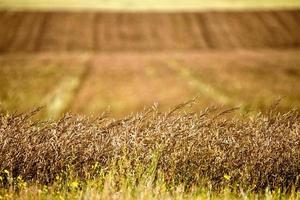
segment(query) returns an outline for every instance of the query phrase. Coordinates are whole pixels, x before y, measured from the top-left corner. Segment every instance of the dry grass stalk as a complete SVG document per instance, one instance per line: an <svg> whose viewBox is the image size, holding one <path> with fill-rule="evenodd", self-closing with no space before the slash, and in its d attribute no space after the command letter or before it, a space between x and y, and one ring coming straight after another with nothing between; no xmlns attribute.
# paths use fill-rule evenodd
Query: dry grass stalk
<svg viewBox="0 0 300 200"><path fill-rule="evenodd" d="M8 170L13 177L22 176L25 181L38 181L45 184L52 183L56 176L71 167L74 175L81 178L89 178L95 175L92 171L96 163L102 171L109 172L116 161L122 161L122 168L115 167L119 174L138 174L138 169L143 173L149 172L149 165L154 174L161 173L167 183L190 185L209 184L215 188L220 188L237 184L244 187L256 189L275 188L283 188L287 189L293 186L300 188L299 176L300 172L300 118L298 112L294 110L284 113L278 113L274 107L267 114L259 114L254 117L227 117L226 114L232 110L207 109L198 113L181 111L183 104L168 112L162 114L156 107L116 120L103 115L95 119L75 116L68 114L56 121L35 121L30 119L40 110L19 114L0 114L0 171Z"/></svg>

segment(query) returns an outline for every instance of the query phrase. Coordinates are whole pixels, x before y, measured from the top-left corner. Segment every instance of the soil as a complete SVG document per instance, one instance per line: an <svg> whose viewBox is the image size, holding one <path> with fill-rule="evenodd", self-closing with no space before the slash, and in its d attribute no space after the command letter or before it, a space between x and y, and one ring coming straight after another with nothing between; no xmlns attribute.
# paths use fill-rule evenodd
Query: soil
<svg viewBox="0 0 300 200"><path fill-rule="evenodd" d="M300 43L300 11L296 10L281 10L277 11L247 11L239 12L235 11L217 12L207 12L165 13L152 13L96 12L0 12L0 51L3 53L28 52L32 53L50 51L58 52L65 51L93 51L97 52L102 51L152 51L224 49L291 48L299 47Z"/></svg>
<svg viewBox="0 0 300 200"><path fill-rule="evenodd" d="M293 107L300 108L300 33L300 10L271 10L267 11L185 12L186 13L113 12L0 12L0 66L2 71L0 79L6 86L1 90L0 109L2 101L6 102L4 109L13 108L39 106L40 94L55 94L56 99L64 99L58 95L71 90L67 105L62 105L62 112L66 110L84 114L97 114L106 110L109 106L113 114L118 116L139 110L146 106L151 106L155 102L159 102L162 108L166 109L196 96L200 98L200 107L213 105L240 106L243 110L253 106L257 109L264 109L280 97L284 97L283 109ZM67 74L73 74L72 79L76 84L73 89L66 88L73 84L68 84ZM36 72L43 73L44 69L49 71L45 79L38 79ZM26 101L19 105L14 100L21 95ZM66 76L65 80L57 81L57 74L65 72L61 77ZM39 87L42 92L33 92ZM22 89L22 85L26 85L26 91ZM26 78L21 77L26 71ZM17 70L19 75L15 78Z"/></svg>

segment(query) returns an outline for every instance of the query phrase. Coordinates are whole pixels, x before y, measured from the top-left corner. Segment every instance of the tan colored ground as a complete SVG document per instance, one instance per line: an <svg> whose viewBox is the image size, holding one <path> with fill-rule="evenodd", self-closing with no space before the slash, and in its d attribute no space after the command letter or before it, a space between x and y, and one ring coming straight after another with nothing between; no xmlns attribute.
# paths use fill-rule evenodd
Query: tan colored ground
<svg viewBox="0 0 300 200"><path fill-rule="evenodd" d="M282 51L266 50L253 51L243 50L232 52L216 51L171 53L116 53L112 54L104 53L84 55L76 53L57 56L52 54L24 55L14 56L0 56L1 72L0 81L6 85L1 90L1 99L5 109L12 110L18 108L22 109L44 104L57 112L62 112L69 109L75 112L83 114L98 114L110 108L112 114L118 116L139 110L146 106L150 106L157 102L164 109L197 96L199 97L200 107L211 105L240 106L242 111L252 109L263 109L281 97L285 98L280 107L284 109L294 107L300 108L300 87L298 87L300 80L300 49L298 50L286 50ZM58 104L58 108L54 107Z"/></svg>
<svg viewBox="0 0 300 200"><path fill-rule="evenodd" d="M118 116L139 110L156 102L164 109L197 96L199 97L199 108L210 105L239 106L241 111L264 109L279 98L285 98L280 106L284 109L292 107L300 108L300 19L300 12L296 10L285 11L172 13L110 13L80 12L76 13L52 12L0 12L0 26L6 28L0 29L0 103L1 109L10 111L27 109L37 106L45 105L44 113L45 117L55 117L68 110L82 114L98 114L110 108L112 114Z"/></svg>
<svg viewBox="0 0 300 200"><path fill-rule="evenodd" d="M1 110L16 111L22 111L41 106L45 107L42 113L48 117L56 117L64 111L68 109L75 93L76 93L81 81L81 78L84 74L85 56L70 57L53 55L52 56L38 55L29 55L25 56L0 56L0 82L1 86L0 95L0 106Z"/></svg>

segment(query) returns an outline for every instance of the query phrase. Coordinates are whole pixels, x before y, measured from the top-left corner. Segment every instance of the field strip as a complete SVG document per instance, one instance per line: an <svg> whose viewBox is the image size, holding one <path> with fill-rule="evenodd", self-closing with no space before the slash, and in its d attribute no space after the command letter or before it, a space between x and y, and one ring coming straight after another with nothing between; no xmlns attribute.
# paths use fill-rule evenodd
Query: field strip
<svg viewBox="0 0 300 200"><path fill-rule="evenodd" d="M46 97L46 112L47 118L57 118L63 111L67 109L68 106L73 98L73 97L77 87L78 88L80 84L80 79L77 77L67 77L57 88L53 93Z"/></svg>
<svg viewBox="0 0 300 200"><path fill-rule="evenodd" d="M83 88L85 83L91 76L91 70L92 66L91 61L93 59L89 58L91 59L87 60L84 66L84 70L81 75L80 78L80 80L78 86L75 88L74 89L72 93L73 94L72 97L69 102L68 105L65 110L70 110L76 103L76 99L79 93L82 89Z"/></svg>
<svg viewBox="0 0 300 200"><path fill-rule="evenodd" d="M179 65L176 61L172 61L171 63L170 61L168 66L174 70L182 77L186 80L188 81L189 85L197 89L199 93L212 98L217 102L223 104L228 104L231 100L229 97L222 93L218 91L210 85L201 81L199 77L196 78L191 70L184 66L179 66Z"/></svg>
<svg viewBox="0 0 300 200"><path fill-rule="evenodd" d="M209 84L202 81L199 77L199 76L195 77L192 70L185 66L180 66L176 61L172 61L171 63L170 61L168 67L172 68L174 70L183 78L187 81L190 86L196 89L199 94L211 98L222 105L235 105L239 106L241 111L243 111L246 106L247 108L247 104L237 99L234 99L222 92L215 88Z"/></svg>
<svg viewBox="0 0 300 200"><path fill-rule="evenodd" d="M56 118L60 116L63 112L68 110L72 105L74 101L76 96L82 85L82 84L86 78L89 71L89 64L85 64L83 72L78 76L72 77L73 76L67 77L64 78L64 79L53 92L46 97L44 101L46 106L46 118Z"/></svg>

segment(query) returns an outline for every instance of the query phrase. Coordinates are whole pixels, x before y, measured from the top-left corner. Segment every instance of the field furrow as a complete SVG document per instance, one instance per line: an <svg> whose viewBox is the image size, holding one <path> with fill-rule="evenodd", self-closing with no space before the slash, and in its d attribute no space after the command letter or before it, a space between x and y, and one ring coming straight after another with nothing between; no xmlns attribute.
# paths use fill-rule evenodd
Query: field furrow
<svg viewBox="0 0 300 200"><path fill-rule="evenodd" d="M94 41L93 42L94 36L93 38L94 31L93 33L94 25L94 19L95 15L92 13L77 13L70 17L68 24L68 28L70 28L66 31L69 33L67 40L67 51L83 51L92 50Z"/></svg>
<svg viewBox="0 0 300 200"><path fill-rule="evenodd" d="M104 15L103 14L102 21L103 25L104 39L99 47L104 51L109 50L109 51L118 49L122 43L122 41L120 41L120 26L122 26L120 20L121 22L121 17L122 17L120 13L116 13L112 14L113 13L109 13Z"/></svg>
<svg viewBox="0 0 300 200"><path fill-rule="evenodd" d="M197 17L197 13L187 13L184 15L186 23L188 24L189 34L191 34L186 37L190 37L194 38L194 42L190 40L190 44L193 50L194 49L203 49L207 48L207 43L203 35L203 28L199 22Z"/></svg>
<svg viewBox="0 0 300 200"><path fill-rule="evenodd" d="M45 26L41 36L40 35L41 40L39 48L38 46L39 51L62 51L67 50L67 42L69 34L71 34L68 29L69 25L69 19L68 14L64 13L49 13L48 15L47 13L47 18Z"/></svg>
<svg viewBox="0 0 300 200"><path fill-rule="evenodd" d="M299 46L300 42L300 37L298 37L299 33L299 31L297 27L299 26L297 21L296 20L290 12L274 12L274 17L277 18L277 19L283 28L284 29L288 32L288 35L291 41L291 46Z"/></svg>
<svg viewBox="0 0 300 200"><path fill-rule="evenodd" d="M207 17L203 14L199 14L197 15L198 21L199 23L202 30L203 30L202 35L205 42L206 40L206 46L209 50L210 49L216 48L216 44L215 43L214 38L212 38L212 34L209 26L210 26L207 20Z"/></svg>
<svg viewBox="0 0 300 200"><path fill-rule="evenodd" d="M20 25L22 22L22 20L24 17L22 13L16 13L8 12L2 16L2 18L0 26L0 52L7 52L10 50L9 49L14 41L18 32L23 30L20 30Z"/></svg>
<svg viewBox="0 0 300 200"><path fill-rule="evenodd" d="M229 49L246 49L283 48L281 49L299 47L300 41L300 15L299 11L292 11L281 10L277 11L212 12L144 13L135 12L131 13L117 12L78 12L74 13L60 12L37 13L31 12L0 12L0 25L5 28L0 30L0 49L2 53L27 52L48 52L59 51L63 52L82 51L94 51L98 52L113 51L128 51L186 50Z"/></svg>
<svg viewBox="0 0 300 200"><path fill-rule="evenodd" d="M275 47L283 47L288 46L288 45L293 43L292 39L289 35L286 29L283 27L282 26L279 20L270 12L261 12L263 13L259 13L258 16L261 20L264 26L267 29L268 33L272 40L271 40L269 45Z"/></svg>
<svg viewBox="0 0 300 200"><path fill-rule="evenodd" d="M44 17L37 13L28 13L30 14L24 16L22 20L22 22L19 26L19 30L16 34L13 41L9 47L9 51L12 52L33 52L33 51L35 47L35 42L41 28L43 19L43 18Z"/></svg>

